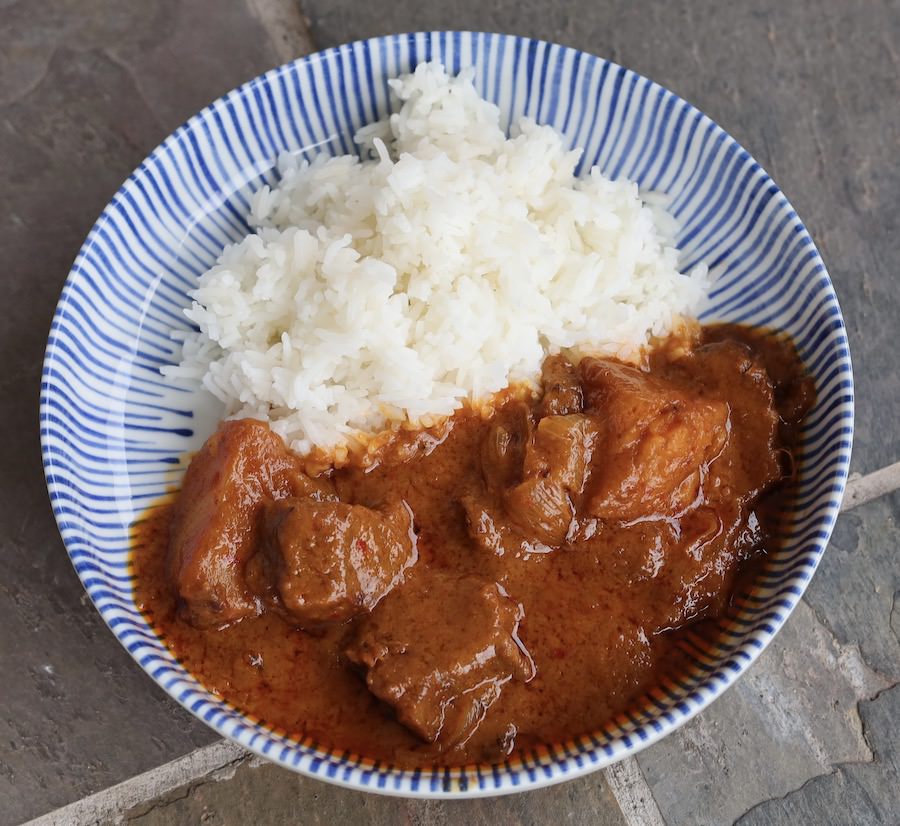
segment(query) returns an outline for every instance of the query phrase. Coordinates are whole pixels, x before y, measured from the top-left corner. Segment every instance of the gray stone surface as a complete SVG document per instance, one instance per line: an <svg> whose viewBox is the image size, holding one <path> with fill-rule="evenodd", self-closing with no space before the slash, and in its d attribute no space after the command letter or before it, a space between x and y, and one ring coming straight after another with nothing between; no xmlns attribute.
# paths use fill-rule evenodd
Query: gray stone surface
<svg viewBox="0 0 900 826"><path fill-rule="evenodd" d="M857 645L869 666L891 681L900 680L900 567L898 563L900 544L900 495L893 493L854 511L844 514L838 522L828 551L806 598L821 620L843 644Z"/></svg>
<svg viewBox="0 0 900 826"><path fill-rule="evenodd" d="M0 242L5 272L0 287L7 318L0 327L0 349L7 367L0 385L0 410L9 437L0 443L0 549L5 567L0 583L0 822L16 823L155 766L212 740L212 733L174 706L132 663L86 601L57 535L40 472L37 419L40 364L53 307L69 265L95 217L130 170L174 127L219 94L307 47L303 20L294 0L0 0ZM644 0L494 0L363 2L359 0L303 0L317 45L325 46L378 33L434 28L492 29L544 37L610 57L668 86L706 111L742 142L776 178L817 239L839 292L851 337L859 400L854 468L867 473L900 458L899 377L894 333L900 326L900 300L893 271L900 256L900 173L896 161L900 128L900 3L874 0L730 3L702 0L661 3ZM900 612L897 603L897 495L844 515L808 598L777 642L739 685L681 733L651 748L639 760L666 823L729 823L742 814L749 824L898 822L898 696ZM355 822L621 823L601 774L549 790L489 802L412 804L346 792L242 760L229 780L219 773L139 806L130 815L146 823Z"/></svg>
<svg viewBox="0 0 900 826"><path fill-rule="evenodd" d="M169 700L131 661L88 602L66 556L50 510L41 469L37 413L41 362L53 309L68 268L95 217L131 170L162 138L208 101L280 61L255 18L243 3L210 0L0 2L0 236L2 252L0 351L6 368L0 381L0 414L5 428L0 444L0 556L4 568L0 586L0 822L16 823L142 771L214 739L212 733Z"/></svg>
<svg viewBox="0 0 900 826"><path fill-rule="evenodd" d="M762 803L739 821L740 826L779 826L783 824L830 824L834 826L892 826L900 820L900 710L900 687L896 687L859 706L867 738L875 755L875 760L867 763L848 763L836 767L829 773L816 777L799 789L783 797Z"/></svg>
<svg viewBox="0 0 900 826"><path fill-rule="evenodd" d="M206 826L242 826L250 823L267 826L290 823L319 824L414 824L418 826L448 826L453 823L474 826L535 826L546 824L558 826L622 826L626 824L602 775L596 774L565 784L523 795L466 801L412 801L347 791L301 777L275 766L248 759L219 777L174 791L163 798L135 808L126 814L127 821L142 826L166 826L170 824L202 823Z"/></svg>
<svg viewBox="0 0 900 826"><path fill-rule="evenodd" d="M794 204L822 251L846 315L857 382L857 435L853 469L868 473L900 457L900 419L893 410L900 390L893 336L900 327L900 298L895 273L900 252L900 166L896 162L900 120L900 5L894 0L807 0L722 3L715 0L642 1L626 0L559 0L550 5L542 0L457 0L453 3L407 0L386 4L341 0L304 0L314 39L319 47L389 32L451 28L501 31L543 38L581 48L618 62L665 85L712 116L762 163Z"/></svg>
<svg viewBox="0 0 900 826"><path fill-rule="evenodd" d="M667 826L711 826L729 824L761 802L787 794L842 762L871 762L873 757L859 718L857 703L875 696L890 684L866 665L857 648L839 646L810 608L801 602L788 623L762 657L736 685L706 711L670 737L636 757Z"/></svg>

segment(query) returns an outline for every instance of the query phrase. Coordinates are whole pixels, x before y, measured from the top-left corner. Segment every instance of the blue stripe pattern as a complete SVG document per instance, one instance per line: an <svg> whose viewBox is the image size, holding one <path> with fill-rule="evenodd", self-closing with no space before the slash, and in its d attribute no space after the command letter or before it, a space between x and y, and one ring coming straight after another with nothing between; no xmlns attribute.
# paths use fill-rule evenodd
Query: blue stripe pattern
<svg viewBox="0 0 900 826"><path fill-rule="evenodd" d="M223 735L288 768L355 788L422 797L486 795L532 788L593 771L652 743L692 717L726 689L759 655L802 596L829 539L846 483L853 432L853 383L847 339L837 299L815 245L786 198L751 156L711 120L669 91L613 63L554 44L499 34L439 32L391 36L346 45L285 65L232 91L180 127L133 172L100 216L73 264L53 321L43 372L40 415L44 465L51 501L67 551L96 608L131 655L172 697ZM656 688L639 707L577 740L536 749L498 765L405 771L274 731L208 693L170 654L134 606L128 557L130 528L148 505L180 482L184 460L214 428L221 411L214 400L160 376L157 369L178 357L169 334L190 328L181 311L188 303L186 292L224 246L246 234L249 196L258 186L275 181L275 159L283 150L306 155L347 153L356 128L388 113L387 79L432 58L455 70L474 63L479 93L498 104L506 124L525 114L560 129L569 145L584 148L580 172L597 163L608 176L634 178L642 187L666 193L681 224L678 240L683 269L707 261L717 279L701 318L768 326L790 332L816 381L819 401L804 426L800 481L783 542L714 644L690 637L686 643L694 668Z"/></svg>

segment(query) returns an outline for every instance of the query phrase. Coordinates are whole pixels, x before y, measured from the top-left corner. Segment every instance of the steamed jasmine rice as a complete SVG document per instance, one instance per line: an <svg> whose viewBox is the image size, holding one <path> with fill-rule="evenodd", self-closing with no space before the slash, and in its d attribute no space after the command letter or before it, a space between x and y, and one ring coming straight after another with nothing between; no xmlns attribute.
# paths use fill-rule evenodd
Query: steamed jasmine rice
<svg viewBox="0 0 900 826"><path fill-rule="evenodd" d="M264 187L252 198L252 234L225 249L217 263L201 277L186 315L200 330L184 337L181 364L163 372L199 382L226 405L226 415L266 419L294 450L306 454L315 447L336 454L397 423L426 424L517 382L535 383L546 355L564 350L575 358L588 353L635 361L652 337L669 334L682 318L695 316L710 284L705 266L680 274L672 218L642 199L634 182L606 180L595 168L579 179L573 174L581 152L567 150L558 132L522 118L507 136L500 126L498 108L477 96L469 70L451 78L439 64L424 64L391 84L398 106L389 120L364 129L356 136L363 156L319 157L310 164L288 154L279 159L280 183L274 188Z"/></svg>

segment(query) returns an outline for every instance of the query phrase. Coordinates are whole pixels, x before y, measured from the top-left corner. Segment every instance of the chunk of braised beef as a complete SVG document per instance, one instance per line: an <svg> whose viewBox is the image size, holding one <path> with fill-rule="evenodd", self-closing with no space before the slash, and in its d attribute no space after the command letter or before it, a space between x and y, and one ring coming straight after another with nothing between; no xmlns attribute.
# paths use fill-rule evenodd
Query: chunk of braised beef
<svg viewBox="0 0 900 826"><path fill-rule="evenodd" d="M757 497L782 477L781 456L777 448L780 419L776 406L775 391L768 372L743 344L725 340L698 347L690 357L695 363L694 371L704 376L709 392L730 398L730 420L732 425L730 437L704 489L708 500L725 501L735 497L749 500Z"/></svg>
<svg viewBox="0 0 900 826"><path fill-rule="evenodd" d="M505 409L506 415L503 420L490 426L480 448L481 467L486 489L491 495L500 495L509 487L521 479L526 448L531 434L532 426L529 408L525 402L513 401Z"/></svg>
<svg viewBox="0 0 900 826"><path fill-rule="evenodd" d="M598 433L598 423L590 417L580 414L548 416L540 420L532 438L526 449L523 465L522 482L509 489L504 496L505 509L513 525L525 535L549 546L558 546L564 544L575 514L574 498L579 496L583 489Z"/></svg>
<svg viewBox="0 0 900 826"><path fill-rule="evenodd" d="M532 554L543 554L552 551L551 547L538 540L525 537L511 521L503 508L487 501L482 497L469 494L462 497L460 501L464 510L469 536L480 549L493 556L500 557L508 555L515 558L526 558Z"/></svg>
<svg viewBox="0 0 900 826"><path fill-rule="evenodd" d="M542 396L539 407L539 414L541 418L548 416L568 415L582 412L583 398L582 387L578 369L562 354L547 356L543 363L541 380Z"/></svg>
<svg viewBox="0 0 900 826"><path fill-rule="evenodd" d="M277 597L271 601L300 627L312 627L348 620L360 613L371 609L403 580L405 573L418 560L412 511L404 501L395 500L378 509L338 502L325 502L291 498L266 505L263 528L265 538L261 559L264 569L262 581L270 583Z"/></svg>
<svg viewBox="0 0 900 826"><path fill-rule="evenodd" d="M190 462L173 514L167 560L168 575L178 594L184 613L191 623L201 627L222 626L260 611L260 603L246 581L245 570L249 558L255 553L259 534L259 518L264 502L294 496L313 497L320 500L335 499L329 482L307 476L276 434L264 422L248 419L223 422Z"/></svg>
<svg viewBox="0 0 900 826"><path fill-rule="evenodd" d="M719 457L728 442L731 429L729 405L719 400L687 396L670 383L631 366L597 359L584 359L581 364L585 385L586 407L604 423L603 437L596 442L590 477L586 490L583 511L586 516L623 522L654 516L676 516L698 502L701 485L710 463Z"/></svg>
<svg viewBox="0 0 900 826"><path fill-rule="evenodd" d="M637 439L649 422L665 409L672 406L683 398L683 394L664 379L633 366L606 359L587 357L580 361L579 368L583 383L585 412L602 416L618 439L627 444Z"/></svg>
<svg viewBox="0 0 900 826"><path fill-rule="evenodd" d="M648 623L657 632L678 628L690 622L721 615L728 606L740 564L764 548L765 538L755 511L745 512L738 501L712 507L700 506L671 525L658 524L660 530L670 534L664 543L666 550L659 558L659 565L641 587L649 588L654 596L645 601L654 608L648 614Z"/></svg>
<svg viewBox="0 0 900 826"><path fill-rule="evenodd" d="M517 635L523 607L511 600L499 584L476 577L430 572L398 588L361 621L345 653L349 660L364 669L366 683L371 693L392 707L398 720L425 741L436 743L442 750L461 746L472 736L509 680L527 682L536 674L533 661Z"/></svg>

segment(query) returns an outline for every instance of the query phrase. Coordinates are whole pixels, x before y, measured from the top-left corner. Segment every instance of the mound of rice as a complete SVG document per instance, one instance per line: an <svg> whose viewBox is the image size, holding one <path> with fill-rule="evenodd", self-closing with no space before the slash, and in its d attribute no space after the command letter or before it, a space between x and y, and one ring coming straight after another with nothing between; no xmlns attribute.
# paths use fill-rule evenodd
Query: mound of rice
<svg viewBox="0 0 900 826"><path fill-rule="evenodd" d="M309 163L286 155L279 160L280 184L255 193L250 220L256 231L224 250L217 264L201 277L187 315L200 329L183 340L182 364L165 373L198 381L225 403L228 415L265 418L292 448L304 454L317 447L337 455L398 422L426 424L516 382L536 382L545 355L561 351L612 355L625 360L636 360L651 337L668 334L682 317L693 317L709 286L705 267L679 274L671 218L643 201L634 182L606 180L595 168L583 179L573 177L580 151L567 151L558 132L523 118L508 137L500 127L498 108L477 96L471 70L451 78L439 64L424 64L390 83L400 106L388 121L365 128L356 139L374 160L322 156Z"/></svg>

